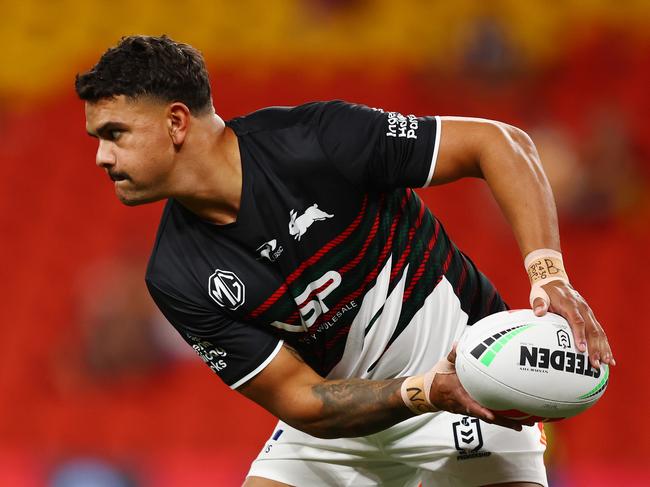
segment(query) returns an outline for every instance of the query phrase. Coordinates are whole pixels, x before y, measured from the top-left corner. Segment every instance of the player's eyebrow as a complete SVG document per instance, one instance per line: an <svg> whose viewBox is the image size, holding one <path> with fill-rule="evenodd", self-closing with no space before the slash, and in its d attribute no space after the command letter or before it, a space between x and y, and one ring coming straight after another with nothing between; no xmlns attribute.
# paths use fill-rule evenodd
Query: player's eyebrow
<svg viewBox="0 0 650 487"><path fill-rule="evenodd" d="M90 136L95 138L102 137L109 132L115 130L125 130L126 126L122 123L109 121L101 125L97 128L95 132L91 131L92 130L87 130L87 132Z"/></svg>

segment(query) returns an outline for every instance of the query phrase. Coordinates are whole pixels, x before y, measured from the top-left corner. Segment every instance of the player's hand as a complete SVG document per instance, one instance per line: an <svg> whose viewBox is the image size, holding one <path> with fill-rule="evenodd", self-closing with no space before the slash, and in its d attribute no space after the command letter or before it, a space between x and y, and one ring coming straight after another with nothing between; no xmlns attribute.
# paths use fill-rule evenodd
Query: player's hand
<svg viewBox="0 0 650 487"><path fill-rule="evenodd" d="M519 422L511 419L496 415L490 410L482 406L471 398L460 382L456 373L450 373L448 374L436 374L431 387L430 394L430 401L439 409L448 411L454 413L475 417L488 423L496 424L505 427L520 431L522 428L522 424L531 426L535 422ZM448 355L447 360L455 365L456 355L456 347L454 346L452 350Z"/></svg>
<svg viewBox="0 0 650 487"><path fill-rule="evenodd" d="M599 368L601 362L610 365L616 365L613 355L604 330L596 319L592 310L582 296L566 282L559 280L550 282L541 286L549 296L550 304L538 296L533 303L533 308L536 316L542 316L548 311L561 315L569 322L578 350L582 352L588 350L591 365L595 368Z"/></svg>

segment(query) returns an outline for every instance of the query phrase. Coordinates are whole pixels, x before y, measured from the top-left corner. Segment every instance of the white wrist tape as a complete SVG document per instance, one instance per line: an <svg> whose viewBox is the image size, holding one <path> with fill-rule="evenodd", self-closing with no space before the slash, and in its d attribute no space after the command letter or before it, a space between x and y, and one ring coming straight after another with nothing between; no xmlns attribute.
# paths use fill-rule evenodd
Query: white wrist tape
<svg viewBox="0 0 650 487"><path fill-rule="evenodd" d="M450 362L445 357L435 364L433 368L425 374L409 377L402 383L401 390L401 395L405 404L410 410L416 414L421 414L440 410L432 404L429 397L433 381L434 381L436 374L451 374L456 373L454 365Z"/></svg>
<svg viewBox="0 0 650 487"><path fill-rule="evenodd" d="M559 280L569 282L564 266L561 253L552 249L539 249L529 253L525 258L524 263L526 269L531 283L531 290L529 300L532 309L535 298L542 298L545 302L547 307L550 302L550 298L541 286L550 282Z"/></svg>

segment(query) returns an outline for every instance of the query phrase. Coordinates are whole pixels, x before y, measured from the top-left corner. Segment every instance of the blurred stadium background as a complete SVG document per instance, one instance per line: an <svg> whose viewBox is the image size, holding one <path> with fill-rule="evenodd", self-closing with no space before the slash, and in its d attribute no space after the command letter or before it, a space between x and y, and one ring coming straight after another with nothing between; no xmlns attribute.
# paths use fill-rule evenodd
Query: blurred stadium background
<svg viewBox="0 0 650 487"><path fill-rule="evenodd" d="M120 205L104 175L93 165L95 142L85 135L83 106L73 95L73 75L90 67L106 48L128 33L166 34L201 48L209 62L217 111L226 119L267 105L289 105L311 100L339 98L408 113L477 116L502 120L527 129L537 143L556 193L560 212L565 259L574 285L588 298L608 333L619 365L613 372L609 391L593 410L549 428L548 462L553 486L649 485L650 426L647 345L650 341L648 257L650 235L650 3L646 0L453 0L276 0L200 1L0 0L0 164L0 252L2 257L0 367L0 485L25 487L238 485L275 421L265 411L232 393L164 325L145 292L142 275L162 205L128 209ZM514 240L483 184L469 181L420 192L462 248L471 254L515 308L527 305L528 284Z"/></svg>

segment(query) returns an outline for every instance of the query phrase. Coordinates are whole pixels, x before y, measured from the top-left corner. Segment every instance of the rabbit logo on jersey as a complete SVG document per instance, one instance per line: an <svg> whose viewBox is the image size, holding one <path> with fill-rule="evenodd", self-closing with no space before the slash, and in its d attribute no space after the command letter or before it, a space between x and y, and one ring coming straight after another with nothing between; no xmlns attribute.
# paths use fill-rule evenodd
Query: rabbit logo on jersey
<svg viewBox="0 0 650 487"><path fill-rule="evenodd" d="M244 304L245 300L245 288L242 282L233 272L216 269L209 279L209 295L219 306L231 310L235 310Z"/></svg>
<svg viewBox="0 0 650 487"><path fill-rule="evenodd" d="M303 214L299 215L297 214L296 210L290 210L289 232L296 240L300 241L301 237L305 234L308 228L316 221L321 221L332 217L335 215L326 213L318 208L318 204L315 203L306 209Z"/></svg>

